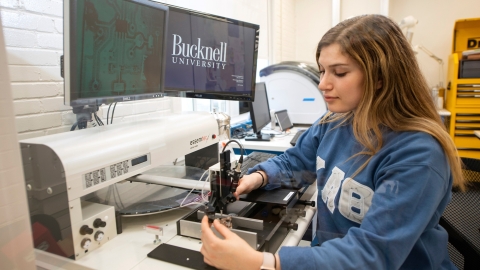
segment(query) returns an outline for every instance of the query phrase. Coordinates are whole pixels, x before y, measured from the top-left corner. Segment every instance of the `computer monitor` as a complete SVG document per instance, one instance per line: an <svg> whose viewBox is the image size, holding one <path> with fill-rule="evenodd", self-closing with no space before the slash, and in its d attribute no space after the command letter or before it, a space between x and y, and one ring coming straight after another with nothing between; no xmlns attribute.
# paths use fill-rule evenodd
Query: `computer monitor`
<svg viewBox="0 0 480 270"><path fill-rule="evenodd" d="M240 101L239 104L239 114L248 113L250 112L250 108L251 102Z"/></svg>
<svg viewBox="0 0 480 270"><path fill-rule="evenodd" d="M282 110L275 112L275 117L277 122L279 126L281 131L285 131L293 127L293 124L292 124L288 114L287 110Z"/></svg>
<svg viewBox="0 0 480 270"><path fill-rule="evenodd" d="M87 0L64 0L64 53L62 74L65 80L65 104L74 107L78 107L86 105L99 105L122 101L128 101L155 98L161 98L164 94L164 77L166 45L166 34L168 19L168 7L148 0L111 0L107 1Z"/></svg>
<svg viewBox="0 0 480 270"><path fill-rule="evenodd" d="M166 4L169 8L169 15L166 68L165 94L169 96L212 99L247 101L253 101L254 95L259 35L259 26L254 24L182 8Z"/></svg>
<svg viewBox="0 0 480 270"><path fill-rule="evenodd" d="M256 83L255 90L255 101L251 103L250 110L250 115L252 122L252 126L254 134L250 136L243 138L247 141L271 141L271 134L262 134L261 132L262 128L269 124L270 124L271 118L266 87L265 82L260 82Z"/></svg>

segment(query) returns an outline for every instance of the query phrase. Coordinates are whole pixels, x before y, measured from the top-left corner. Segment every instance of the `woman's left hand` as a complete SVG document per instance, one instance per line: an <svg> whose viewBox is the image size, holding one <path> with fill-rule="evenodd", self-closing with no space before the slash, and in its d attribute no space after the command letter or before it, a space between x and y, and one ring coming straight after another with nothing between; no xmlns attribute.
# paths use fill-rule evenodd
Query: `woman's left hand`
<svg viewBox="0 0 480 270"><path fill-rule="evenodd" d="M208 221L208 218L205 214L201 225L202 235L201 239L203 243L202 244L201 253L203 254L205 263L213 266L219 269L259 269L263 261L263 254L255 250L245 241L236 234L223 225L216 218L213 223L213 227L222 235L224 239L217 237L211 229L211 225Z"/></svg>

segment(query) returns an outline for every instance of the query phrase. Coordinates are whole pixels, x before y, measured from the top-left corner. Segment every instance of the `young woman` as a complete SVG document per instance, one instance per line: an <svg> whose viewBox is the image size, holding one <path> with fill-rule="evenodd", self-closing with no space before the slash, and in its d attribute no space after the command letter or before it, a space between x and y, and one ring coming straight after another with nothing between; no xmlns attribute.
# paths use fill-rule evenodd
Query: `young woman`
<svg viewBox="0 0 480 270"><path fill-rule="evenodd" d="M392 20L380 15L364 15L341 22L326 33L318 44L316 56L321 75L319 86L330 111L300 137L295 147L276 157L254 167L240 181L237 196L261 187L272 189L289 183L281 180L295 178L310 183L312 175L317 180L318 192L317 204L318 210L316 238L311 247L282 247L276 255L263 254L252 249L241 239L216 221L212 225L225 237L221 240L212 233L207 218L202 221L202 253L207 263L222 269L258 269L275 259L275 269L455 269L447 251L447 232L437 223L450 200L452 185L464 189L464 182L455 146L447 133L435 108L429 89L416 61L415 56L401 30Z"/></svg>

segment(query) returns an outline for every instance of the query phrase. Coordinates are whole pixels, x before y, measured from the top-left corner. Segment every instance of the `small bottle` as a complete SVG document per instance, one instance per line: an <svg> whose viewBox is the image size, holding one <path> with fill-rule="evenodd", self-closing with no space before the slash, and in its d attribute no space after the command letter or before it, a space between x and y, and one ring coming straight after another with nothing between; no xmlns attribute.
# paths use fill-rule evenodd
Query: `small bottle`
<svg viewBox="0 0 480 270"><path fill-rule="evenodd" d="M437 87L433 87L431 91L432 98L435 105L435 107L437 107L438 101L438 92L439 92Z"/></svg>

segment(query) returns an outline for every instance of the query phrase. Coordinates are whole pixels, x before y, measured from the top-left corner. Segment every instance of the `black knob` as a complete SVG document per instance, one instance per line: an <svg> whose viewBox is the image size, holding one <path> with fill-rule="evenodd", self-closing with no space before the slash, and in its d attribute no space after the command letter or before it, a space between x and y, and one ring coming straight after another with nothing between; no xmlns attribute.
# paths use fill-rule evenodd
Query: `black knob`
<svg viewBox="0 0 480 270"><path fill-rule="evenodd" d="M94 228L104 227L106 226L106 222L103 221L99 218L98 218L94 220L93 224Z"/></svg>
<svg viewBox="0 0 480 270"><path fill-rule="evenodd" d="M215 218L215 207L209 203L208 205L205 205L204 211L208 218L208 221L212 224Z"/></svg>
<svg viewBox="0 0 480 270"><path fill-rule="evenodd" d="M287 226L288 229L291 229L295 231L298 229L298 224L296 223L288 223Z"/></svg>
<svg viewBox="0 0 480 270"><path fill-rule="evenodd" d="M300 201L300 203L304 205L308 205L314 207L315 207L316 203L315 205L315 201Z"/></svg>
<svg viewBox="0 0 480 270"><path fill-rule="evenodd" d="M232 203L236 201L236 197L231 193L227 195L226 199L228 203Z"/></svg>
<svg viewBox="0 0 480 270"><path fill-rule="evenodd" d="M89 234L89 235L93 233L94 230L87 225L83 225L80 229L80 234L83 235Z"/></svg>

